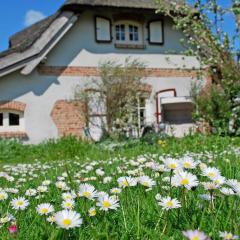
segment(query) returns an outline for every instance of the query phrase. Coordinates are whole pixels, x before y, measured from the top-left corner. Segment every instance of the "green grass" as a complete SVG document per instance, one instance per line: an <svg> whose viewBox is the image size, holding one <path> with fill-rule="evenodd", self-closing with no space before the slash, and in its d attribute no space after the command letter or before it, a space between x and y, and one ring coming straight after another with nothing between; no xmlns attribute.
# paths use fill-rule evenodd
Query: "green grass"
<svg viewBox="0 0 240 240"><path fill-rule="evenodd" d="M183 239L182 230L199 229L207 234L213 239L219 239L219 231L229 231L240 235L240 223L239 196L224 196L218 189L214 191L214 206L208 201L200 199L199 194L208 193L200 184L196 189L187 191L182 188L173 187L169 188L169 182L164 181L164 177L169 177L170 173L157 174L148 168L143 167L141 172L156 181L157 185L153 187L151 191L146 191L145 187L139 184L134 187L125 188L119 196L120 207L116 210L112 210L105 213L97 208L97 215L93 217L88 217L88 208L96 206L96 201L86 200L82 198L77 198L74 210L81 214L84 223L79 227L68 231L59 228L54 224L52 225L46 221L46 217L38 215L36 211L36 206L41 203L50 203L55 206L55 211L62 210L61 205L62 201L61 196L62 191L55 186L56 179L66 173L65 181L71 190L78 191L80 181L87 177L96 177L96 180L86 181L95 186L96 190L109 192L111 188L118 187L117 179L122 176L126 176L128 171L138 168L129 164L129 159L136 160L142 155L149 161L155 161L160 163L159 157L167 154L178 159L188 152L196 160L200 160L210 166L218 167L222 175L228 179L236 179L240 180L239 155L236 150L240 148L240 138L235 138L199 135L186 137L182 139L167 139L164 147L157 144L151 144L139 141L130 142L117 146L113 150L106 144L94 144L78 141L72 138L63 139L38 145L25 145L15 142L0 142L0 152L1 170L14 177L14 181L10 182L0 177L0 188L15 188L19 190L18 194L8 193L9 197L6 201L0 201L0 218L8 212L15 216L18 229L16 236L11 235L7 229L9 223L4 224L0 230L0 239L5 240L9 239L34 240L49 239L53 240L78 239L152 239L174 240ZM154 196L159 193L163 196L170 196L181 201L182 207L178 209L173 209L167 212L160 207ZM37 188L46 179L51 181L47 193L41 194L39 198L25 196L26 189ZM24 196L29 200L30 204L25 211L16 211L12 209L10 202L13 197ZM200 167L189 171L198 177L199 182L209 181L207 177L202 176ZM83 170L94 161L96 161L94 169L86 173ZM101 168L106 173L103 177L97 176L95 170ZM113 181L104 184L102 179L107 176L111 176ZM16 165L20 163L29 165Z"/></svg>

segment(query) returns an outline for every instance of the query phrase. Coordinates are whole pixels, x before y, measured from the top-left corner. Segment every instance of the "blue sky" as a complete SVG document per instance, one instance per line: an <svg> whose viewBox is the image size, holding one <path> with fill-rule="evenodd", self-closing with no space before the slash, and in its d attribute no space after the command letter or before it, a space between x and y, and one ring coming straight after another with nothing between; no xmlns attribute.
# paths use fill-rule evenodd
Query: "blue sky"
<svg viewBox="0 0 240 240"><path fill-rule="evenodd" d="M8 48L8 40L10 36L17 32L21 30L35 21L40 19L53 13L63 4L64 0L8 0L4 0L1 6L0 23L0 52ZM234 28L234 23L230 17L225 20L224 26L227 32L231 32ZM227 6L230 2L230 0L219 0L223 5Z"/></svg>
<svg viewBox="0 0 240 240"><path fill-rule="evenodd" d="M8 39L10 36L26 27L26 23L31 23L35 19L39 19L44 16L48 16L55 12L59 7L63 4L64 0L2 0L1 6L0 23L0 51L8 48Z"/></svg>

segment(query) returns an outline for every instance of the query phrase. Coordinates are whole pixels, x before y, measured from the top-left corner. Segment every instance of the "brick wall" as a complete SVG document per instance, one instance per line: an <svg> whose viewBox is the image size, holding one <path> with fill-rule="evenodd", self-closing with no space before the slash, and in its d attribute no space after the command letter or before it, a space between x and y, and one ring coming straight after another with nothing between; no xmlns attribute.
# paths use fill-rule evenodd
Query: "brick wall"
<svg viewBox="0 0 240 240"><path fill-rule="evenodd" d="M78 101L58 100L55 104L51 113L51 116L58 130L58 133L59 137L70 136L70 135L78 137L82 137L83 135L83 130L85 126L85 117L83 113L86 109L84 104Z"/></svg>
<svg viewBox="0 0 240 240"><path fill-rule="evenodd" d="M21 112L24 112L26 107L26 104L24 103L19 102L15 101L0 101L0 110L13 110Z"/></svg>
<svg viewBox="0 0 240 240"><path fill-rule="evenodd" d="M37 68L40 75L55 76L83 76L87 77L94 76L99 76L98 68L96 67L76 67L56 66L41 66ZM177 69L167 69L151 68L147 68L143 71L145 71L144 75L147 77L189 77L196 78L198 73L198 71L197 70Z"/></svg>

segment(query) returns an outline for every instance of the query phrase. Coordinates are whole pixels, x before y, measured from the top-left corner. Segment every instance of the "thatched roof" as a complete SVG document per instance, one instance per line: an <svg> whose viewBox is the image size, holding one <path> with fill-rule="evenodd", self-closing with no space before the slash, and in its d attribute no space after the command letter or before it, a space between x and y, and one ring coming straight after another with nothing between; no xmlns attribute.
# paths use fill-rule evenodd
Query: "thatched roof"
<svg viewBox="0 0 240 240"><path fill-rule="evenodd" d="M0 58L1 58L12 53L18 52L22 52L29 48L41 35L49 26L59 14L59 12L56 13L44 19L17 33L10 37L9 42L9 49L5 51L0 53Z"/></svg>
<svg viewBox="0 0 240 240"><path fill-rule="evenodd" d="M66 8L66 6L75 5L95 6L101 6L116 7L135 8L152 9L156 9L157 7L154 0L67 0L64 5Z"/></svg>

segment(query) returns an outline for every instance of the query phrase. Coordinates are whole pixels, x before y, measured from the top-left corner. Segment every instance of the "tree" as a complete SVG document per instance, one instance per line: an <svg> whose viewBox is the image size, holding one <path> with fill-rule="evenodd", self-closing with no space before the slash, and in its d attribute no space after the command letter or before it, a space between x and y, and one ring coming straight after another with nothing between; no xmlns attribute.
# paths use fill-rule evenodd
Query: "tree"
<svg viewBox="0 0 240 240"><path fill-rule="evenodd" d="M230 5L226 7L222 6L218 0L192 0L190 5L183 1L174 1L170 4L165 4L165 0L158 0L159 8L158 12L166 15L172 18L176 29L180 30L184 33L184 37L181 41L186 47L186 53L197 57L201 63L202 69L202 74L206 74L206 70L211 77L213 84L205 92L200 95L195 95L195 99L197 112L194 114L198 118L202 118L209 123L211 127L221 133L228 132L229 123L233 118L240 119L240 111L236 111L236 99L240 94L240 65L238 61L240 50L240 0L232 0ZM227 16L230 16L235 23L235 30L232 32L226 32L223 26ZM230 131L237 133L237 129L240 128L236 120L234 125L235 131Z"/></svg>
<svg viewBox="0 0 240 240"><path fill-rule="evenodd" d="M114 130L120 130L117 132L122 133L126 127L136 125L136 123L133 116L141 89L141 81L144 77L145 73L145 64L137 59L128 58L122 63L112 60L103 62L98 66L99 78L92 80L90 84L86 85L84 91L76 89L75 98L80 98L87 102L88 110L86 113L86 118L88 123L102 128L104 135L109 135L113 134ZM101 121L95 122L91 120L92 113L96 113L97 111L101 117Z"/></svg>

